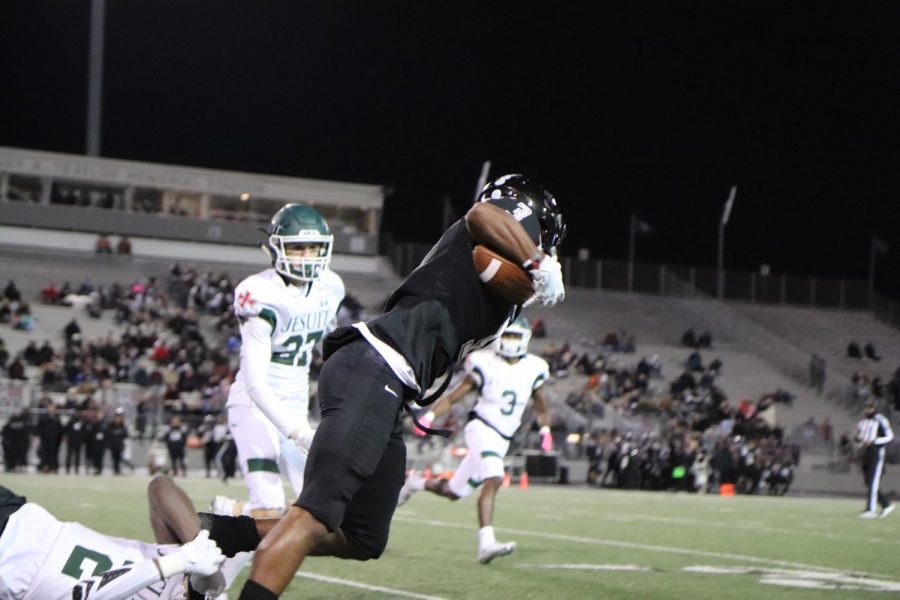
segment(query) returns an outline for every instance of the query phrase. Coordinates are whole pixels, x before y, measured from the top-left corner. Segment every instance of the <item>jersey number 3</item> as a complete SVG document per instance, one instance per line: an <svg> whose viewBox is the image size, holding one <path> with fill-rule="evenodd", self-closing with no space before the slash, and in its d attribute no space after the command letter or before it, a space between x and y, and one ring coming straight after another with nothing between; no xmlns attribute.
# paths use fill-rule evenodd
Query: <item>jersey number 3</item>
<svg viewBox="0 0 900 600"><path fill-rule="evenodd" d="M517 395L514 391L510 390L506 390L501 394L504 399L510 398L509 399L508 405L500 410L500 413L506 416L508 416L512 414L515 408L517 400Z"/></svg>

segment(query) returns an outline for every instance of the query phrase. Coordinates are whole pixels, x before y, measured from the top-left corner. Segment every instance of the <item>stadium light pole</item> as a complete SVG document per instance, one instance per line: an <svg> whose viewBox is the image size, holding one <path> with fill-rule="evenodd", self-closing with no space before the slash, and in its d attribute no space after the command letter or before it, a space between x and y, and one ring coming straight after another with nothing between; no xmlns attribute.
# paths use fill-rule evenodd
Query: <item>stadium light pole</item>
<svg viewBox="0 0 900 600"><path fill-rule="evenodd" d="M721 300L724 296L724 237L725 227L728 222L735 198L737 190L737 185L732 185L729 196L724 206L722 216L719 224L718 247L717 276L717 298Z"/></svg>
<svg viewBox="0 0 900 600"><path fill-rule="evenodd" d="M888 244L876 236L872 235L870 239L870 256L868 274L869 302L870 309L874 308L875 288L875 277L876 259L879 254L888 252L890 248Z"/></svg>
<svg viewBox="0 0 900 600"><path fill-rule="evenodd" d="M473 203L477 203L482 190L486 184L490 169L492 163L488 160L483 163L481 172L477 182L476 187Z"/></svg>
<svg viewBox="0 0 900 600"><path fill-rule="evenodd" d="M635 213L631 213L629 224L629 243L628 254L627 277L627 292L633 292L634 261L635 249L635 222L636 218Z"/></svg>
<svg viewBox="0 0 900 600"><path fill-rule="evenodd" d="M87 111L86 120L86 155L91 156L99 156L101 151L102 115L102 97L104 50L105 0L91 0L88 70Z"/></svg>

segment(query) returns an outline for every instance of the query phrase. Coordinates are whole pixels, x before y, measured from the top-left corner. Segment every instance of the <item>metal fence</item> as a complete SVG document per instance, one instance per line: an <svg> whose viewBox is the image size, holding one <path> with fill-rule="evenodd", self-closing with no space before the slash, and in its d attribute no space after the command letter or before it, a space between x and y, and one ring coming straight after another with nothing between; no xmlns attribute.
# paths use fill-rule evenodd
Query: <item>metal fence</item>
<svg viewBox="0 0 900 600"><path fill-rule="evenodd" d="M871 310L877 318L894 327L900 328L900 304L872 291L865 280L831 278L772 273L765 275L755 271L725 270L723 276L723 298L727 300L836 309ZM705 297L715 298L718 294L718 271L714 268L659 264L633 263L615 260L562 257L562 263L566 282L569 286L670 296ZM406 276L421 262L432 245L417 243L395 243L391 241L382 248L383 253L387 254L400 274Z"/></svg>
<svg viewBox="0 0 900 600"><path fill-rule="evenodd" d="M726 270L723 276L723 297L727 300L845 309L870 309L876 301L882 313L888 315L898 307L886 299L870 294L867 282L859 280L824 278L783 274L762 275L756 272ZM627 261L563 258L562 263L567 282L571 286L662 295L717 297L717 270L713 268L637 263L630 266Z"/></svg>

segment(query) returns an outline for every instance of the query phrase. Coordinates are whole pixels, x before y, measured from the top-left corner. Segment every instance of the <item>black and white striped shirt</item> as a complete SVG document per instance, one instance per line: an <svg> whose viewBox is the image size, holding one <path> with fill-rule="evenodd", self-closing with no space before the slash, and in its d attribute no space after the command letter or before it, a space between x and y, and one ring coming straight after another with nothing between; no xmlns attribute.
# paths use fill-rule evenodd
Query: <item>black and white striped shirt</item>
<svg viewBox="0 0 900 600"><path fill-rule="evenodd" d="M857 425L857 439L864 444L870 444L877 447L883 446L892 441L895 436L889 422L883 415L877 413L870 417L866 417L860 420Z"/></svg>

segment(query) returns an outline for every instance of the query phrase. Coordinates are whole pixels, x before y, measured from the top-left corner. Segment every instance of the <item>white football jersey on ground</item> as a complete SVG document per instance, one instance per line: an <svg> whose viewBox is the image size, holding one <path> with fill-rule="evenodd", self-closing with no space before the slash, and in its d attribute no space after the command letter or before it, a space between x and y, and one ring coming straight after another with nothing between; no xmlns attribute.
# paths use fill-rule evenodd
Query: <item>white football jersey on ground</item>
<svg viewBox="0 0 900 600"><path fill-rule="evenodd" d="M28 600L73 599L73 588L81 581L95 577L102 572L132 563L137 563L177 551L180 546L172 544L161 545L103 535L77 523L59 521L42 507L33 503L26 503L11 516L0 540L0 596ZM130 597L136 599L166 600L184 597L183 574L179 574L162 581L157 581Z"/></svg>
<svg viewBox="0 0 900 600"><path fill-rule="evenodd" d="M480 419L489 424L504 436L511 437L520 426L525 407L533 392L549 378L549 365L545 360L533 354L527 354L517 361L511 364L492 349L485 349L471 353L466 359L464 365L465 371L474 381L480 395L473 409Z"/></svg>

